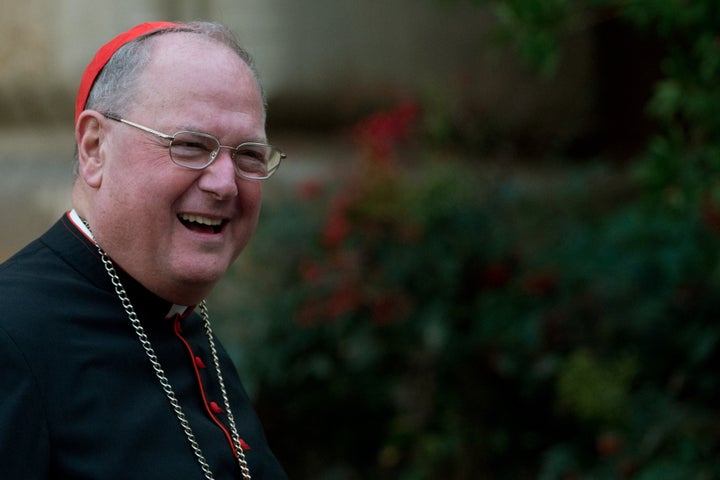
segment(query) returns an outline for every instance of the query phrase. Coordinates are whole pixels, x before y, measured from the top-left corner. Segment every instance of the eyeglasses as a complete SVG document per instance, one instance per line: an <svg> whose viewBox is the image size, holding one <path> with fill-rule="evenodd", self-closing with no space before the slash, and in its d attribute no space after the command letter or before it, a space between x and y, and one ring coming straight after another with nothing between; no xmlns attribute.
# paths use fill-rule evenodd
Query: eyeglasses
<svg viewBox="0 0 720 480"><path fill-rule="evenodd" d="M286 156L282 151L268 144L253 142L245 142L235 147L221 145L217 138L208 134L190 131L180 131L172 135L167 135L142 125L132 122L112 113L103 113L106 118L128 125L161 138L170 142L168 147L171 160L177 165L188 169L201 170L211 165L218 155L221 148L230 150L236 174L245 178L256 180L268 179L277 171L281 162Z"/></svg>

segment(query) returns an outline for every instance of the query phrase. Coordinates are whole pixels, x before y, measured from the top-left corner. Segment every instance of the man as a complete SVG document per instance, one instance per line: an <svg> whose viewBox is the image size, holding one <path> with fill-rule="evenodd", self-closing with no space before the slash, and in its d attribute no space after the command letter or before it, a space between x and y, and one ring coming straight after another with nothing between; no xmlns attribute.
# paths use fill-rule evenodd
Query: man
<svg viewBox="0 0 720 480"><path fill-rule="evenodd" d="M287 477L269 449L261 427L228 356L213 337L203 300L244 248L255 229L261 203L262 181L274 173L284 155L266 142L264 97L249 57L222 26L205 23L175 24L159 22L139 25L101 48L83 75L76 105L77 162L71 209L49 231L0 266L0 478L10 480L53 479L283 479Z"/></svg>

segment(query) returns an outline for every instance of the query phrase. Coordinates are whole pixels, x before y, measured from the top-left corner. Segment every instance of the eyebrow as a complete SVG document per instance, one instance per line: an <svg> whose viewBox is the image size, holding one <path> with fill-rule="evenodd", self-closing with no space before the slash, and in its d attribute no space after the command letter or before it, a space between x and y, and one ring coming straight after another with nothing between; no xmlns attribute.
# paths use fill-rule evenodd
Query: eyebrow
<svg viewBox="0 0 720 480"><path fill-rule="evenodd" d="M206 135L210 135L214 137L220 141L220 138L214 133L208 132L203 129L191 124L186 124L185 126L179 127L180 128L171 134L174 134L181 131L185 131L197 133L201 133ZM255 143L268 143L268 139L265 135L265 137L251 137L240 142L235 145L238 145L248 142Z"/></svg>

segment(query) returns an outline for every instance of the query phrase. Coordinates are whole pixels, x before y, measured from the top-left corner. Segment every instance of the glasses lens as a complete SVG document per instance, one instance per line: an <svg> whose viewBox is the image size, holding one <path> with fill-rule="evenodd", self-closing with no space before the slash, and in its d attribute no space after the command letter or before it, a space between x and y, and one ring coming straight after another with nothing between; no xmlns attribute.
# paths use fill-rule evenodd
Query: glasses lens
<svg viewBox="0 0 720 480"><path fill-rule="evenodd" d="M170 154L173 161L177 164L185 167L198 169L203 168L211 162L220 145L214 137L193 132L178 132L174 136L170 146Z"/></svg>
<svg viewBox="0 0 720 480"><path fill-rule="evenodd" d="M248 178L264 179L269 177L279 166L281 155L279 151L273 147L269 145L258 143L244 143L237 147L234 154L235 163L239 174Z"/></svg>

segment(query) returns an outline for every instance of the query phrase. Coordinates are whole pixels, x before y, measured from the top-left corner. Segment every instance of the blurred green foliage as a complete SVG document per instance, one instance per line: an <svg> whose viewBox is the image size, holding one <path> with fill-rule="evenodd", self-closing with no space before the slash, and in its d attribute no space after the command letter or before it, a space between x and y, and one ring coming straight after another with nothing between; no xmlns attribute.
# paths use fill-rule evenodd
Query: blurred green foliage
<svg viewBox="0 0 720 480"><path fill-rule="evenodd" d="M299 186L296 197L267 206L255 240L214 299L232 353L255 400L275 449L294 479L623 479L646 480L720 478L719 352L720 332L719 183L720 118L714 115L720 102L719 59L720 5L716 1L490 0L475 3L493 5L506 34L543 73L550 75L561 58L560 46L568 29L613 17L655 34L664 47L663 76L648 107L659 127L638 164L632 196L594 189L593 181L606 173L602 166L575 167L573 177L537 188L484 175L485 166L436 138L445 130L428 106L406 103L366 118L352 131L360 153L343 178L332 183L309 182Z"/></svg>
<svg viewBox="0 0 720 480"><path fill-rule="evenodd" d="M646 110L659 125L657 135L651 141L638 173L659 208L670 208L690 215L704 199L715 205L720 199L717 173L720 169L720 118L717 114L720 104L720 4L712 0L475 0L476 4L490 7L497 14L500 38L514 44L522 57L544 75L553 75L561 58L563 42L568 35L579 30L590 30L604 22L619 21L655 38L664 53L661 63L662 78L658 82ZM440 0L449 3L453 0Z"/></svg>

